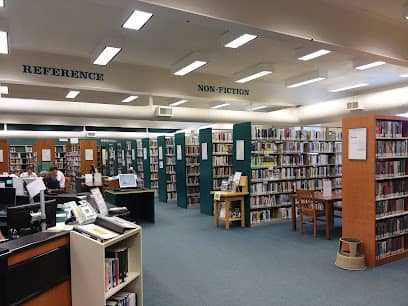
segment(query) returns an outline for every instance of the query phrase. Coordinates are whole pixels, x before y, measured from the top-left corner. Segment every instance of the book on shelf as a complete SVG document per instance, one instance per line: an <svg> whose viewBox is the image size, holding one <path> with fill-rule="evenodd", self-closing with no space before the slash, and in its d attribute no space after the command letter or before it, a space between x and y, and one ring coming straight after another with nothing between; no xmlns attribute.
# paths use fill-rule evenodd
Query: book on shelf
<svg viewBox="0 0 408 306"><path fill-rule="evenodd" d="M119 292L121 293L115 295L107 300L106 302L106 306L137 306L137 296L135 293L129 292Z"/></svg>
<svg viewBox="0 0 408 306"><path fill-rule="evenodd" d="M402 138L403 136L403 130L404 126L402 121L388 120L377 120L376 123L376 137L379 138Z"/></svg>

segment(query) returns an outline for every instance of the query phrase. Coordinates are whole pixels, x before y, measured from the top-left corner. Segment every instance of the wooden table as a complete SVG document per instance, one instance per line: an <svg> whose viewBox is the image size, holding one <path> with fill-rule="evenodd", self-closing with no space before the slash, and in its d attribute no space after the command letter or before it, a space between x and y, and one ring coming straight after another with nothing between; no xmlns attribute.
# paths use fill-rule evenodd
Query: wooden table
<svg viewBox="0 0 408 306"><path fill-rule="evenodd" d="M315 200L323 204L325 208L326 226L326 239L331 240L331 229L333 222L333 203L342 200L342 192L332 192L332 195L324 196L322 192L314 192ZM292 225L292 230L296 232L296 193L291 196L291 205Z"/></svg>
<svg viewBox="0 0 408 306"><path fill-rule="evenodd" d="M225 222L225 226L228 231L231 223L229 222L237 221L241 221L241 227L245 227L245 197L250 193L246 192L237 192L221 191L219 200L214 200L214 223L217 228L220 220ZM231 203L235 201L240 201L240 218L231 218L230 215ZM225 202L225 218L219 216L219 202ZM211 194L213 195L217 192L212 190Z"/></svg>

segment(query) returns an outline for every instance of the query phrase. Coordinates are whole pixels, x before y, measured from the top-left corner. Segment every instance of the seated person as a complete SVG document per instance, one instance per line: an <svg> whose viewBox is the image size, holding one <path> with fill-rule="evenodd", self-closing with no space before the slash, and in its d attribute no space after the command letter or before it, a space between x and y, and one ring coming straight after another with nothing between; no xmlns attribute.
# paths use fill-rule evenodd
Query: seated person
<svg viewBox="0 0 408 306"><path fill-rule="evenodd" d="M37 176L37 175L34 171L33 173L33 169L30 165L29 167L27 167L25 172L21 173L20 177L23 178L36 178Z"/></svg>
<svg viewBox="0 0 408 306"><path fill-rule="evenodd" d="M50 193L58 193L62 192L60 185L60 184L57 177L56 172L50 172L48 176L45 180L45 184L47 188L47 192Z"/></svg>
<svg viewBox="0 0 408 306"><path fill-rule="evenodd" d="M50 174L51 176L55 176L59 183L59 185L60 189L64 190L65 188L65 175L55 166L50 169Z"/></svg>

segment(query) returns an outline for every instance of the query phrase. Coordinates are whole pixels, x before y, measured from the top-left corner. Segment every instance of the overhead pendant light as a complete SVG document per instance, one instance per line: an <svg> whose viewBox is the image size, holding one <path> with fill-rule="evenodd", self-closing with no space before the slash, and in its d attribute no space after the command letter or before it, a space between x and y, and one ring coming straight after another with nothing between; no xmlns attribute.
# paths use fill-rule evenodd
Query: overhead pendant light
<svg viewBox="0 0 408 306"><path fill-rule="evenodd" d="M145 12L137 10L134 10L130 17L126 20L122 27L128 29L137 30L137 31L141 29L153 15L152 13Z"/></svg>
<svg viewBox="0 0 408 306"><path fill-rule="evenodd" d="M70 90L66 96L66 98L70 99L74 99L75 98L79 95L80 91L72 90L71 91Z"/></svg>
<svg viewBox="0 0 408 306"><path fill-rule="evenodd" d="M324 49L320 49L320 50L307 54L303 56L298 57L298 60L307 61L320 57L327 54L331 53L331 51L329 50Z"/></svg>
<svg viewBox="0 0 408 306"><path fill-rule="evenodd" d="M258 37L256 35L248 34L244 34L242 35L226 44L225 43L225 47L229 48L233 48L235 49L240 47L248 43Z"/></svg>
<svg viewBox="0 0 408 306"><path fill-rule="evenodd" d="M253 80L263 77L272 73L272 71L262 71L257 73L256 73L243 78L234 82L238 83L246 83Z"/></svg>
<svg viewBox="0 0 408 306"><path fill-rule="evenodd" d="M249 108L248 111L254 111L267 108L267 106L263 105L264 106L260 106Z"/></svg>
<svg viewBox="0 0 408 306"><path fill-rule="evenodd" d="M213 109L217 109L225 107L230 105L230 103L226 103L222 104L210 107Z"/></svg>
<svg viewBox="0 0 408 306"><path fill-rule="evenodd" d="M182 76L186 75L191 72L198 69L207 64L207 63L208 62L204 61L197 60L173 73L177 76Z"/></svg>
<svg viewBox="0 0 408 306"><path fill-rule="evenodd" d="M3 85L1 86L0 87L0 94L8 95L9 94L9 90L8 86Z"/></svg>
<svg viewBox="0 0 408 306"><path fill-rule="evenodd" d="M7 54L9 53L8 42L8 33L4 31L0 31L0 54Z"/></svg>
<svg viewBox="0 0 408 306"><path fill-rule="evenodd" d="M121 48L106 46L103 50L94 61L92 64L105 66L106 65L113 60L114 57L118 55L121 50Z"/></svg>
<svg viewBox="0 0 408 306"><path fill-rule="evenodd" d="M169 104L171 106L177 106L185 103L189 101L184 99L182 100L180 100L176 102Z"/></svg>
<svg viewBox="0 0 408 306"><path fill-rule="evenodd" d="M132 102L133 101L139 98L138 96L130 96L126 98L121 101L121 102L126 103Z"/></svg>
<svg viewBox="0 0 408 306"><path fill-rule="evenodd" d="M384 61L377 61L373 62L366 64L356 66L355 69L360 70L364 70L380 66L386 64Z"/></svg>
<svg viewBox="0 0 408 306"><path fill-rule="evenodd" d="M361 83L353 85L352 85L339 88L331 90L329 91L335 93L337 92L340 92L349 90L363 87L368 86L368 84L366 83Z"/></svg>

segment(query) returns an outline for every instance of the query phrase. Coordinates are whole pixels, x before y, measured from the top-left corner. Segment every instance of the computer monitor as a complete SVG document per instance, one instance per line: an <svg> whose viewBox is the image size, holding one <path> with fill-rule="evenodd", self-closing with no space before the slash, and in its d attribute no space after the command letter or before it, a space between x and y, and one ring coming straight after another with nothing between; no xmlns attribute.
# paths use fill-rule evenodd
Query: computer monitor
<svg viewBox="0 0 408 306"><path fill-rule="evenodd" d="M14 187L13 185L13 181L12 177L0 177L0 188L13 187Z"/></svg>
<svg viewBox="0 0 408 306"><path fill-rule="evenodd" d="M120 188L135 188L137 187L136 176L133 174L119 174L119 184Z"/></svg>
<svg viewBox="0 0 408 306"><path fill-rule="evenodd" d="M20 232L23 230L32 228L31 223L32 219L30 213L33 212L40 212L40 203L33 203L35 204L30 204L11 207L7 207L7 226L9 230L14 229ZM46 214L46 222L48 227L52 227L56 225L56 215L57 205L55 200L50 200L45 202Z"/></svg>
<svg viewBox="0 0 408 306"><path fill-rule="evenodd" d="M5 188L0 188L0 206L15 206L16 204L16 190L15 188L7 187Z"/></svg>

